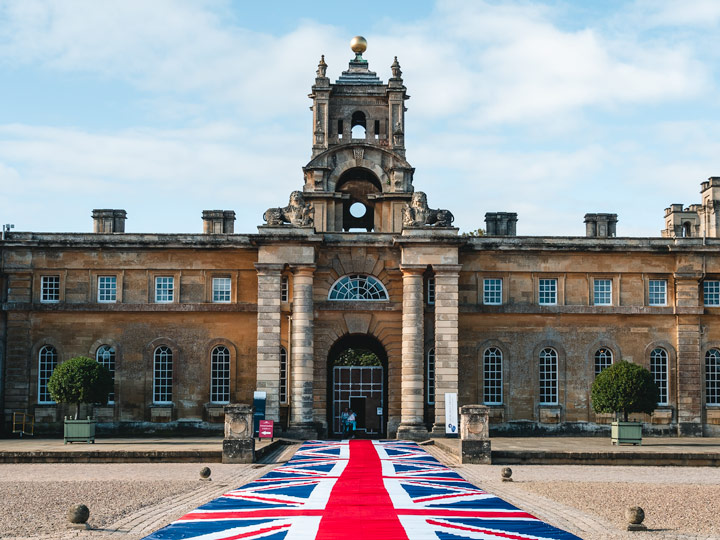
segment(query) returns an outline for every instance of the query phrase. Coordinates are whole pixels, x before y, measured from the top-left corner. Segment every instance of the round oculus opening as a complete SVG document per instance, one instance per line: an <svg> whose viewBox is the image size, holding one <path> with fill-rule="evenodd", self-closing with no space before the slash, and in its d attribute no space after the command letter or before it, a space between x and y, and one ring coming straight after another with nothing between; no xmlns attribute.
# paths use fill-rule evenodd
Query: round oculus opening
<svg viewBox="0 0 720 540"><path fill-rule="evenodd" d="M351 205L349 210L351 215L356 218L360 218L366 215L367 209L363 203L356 202Z"/></svg>

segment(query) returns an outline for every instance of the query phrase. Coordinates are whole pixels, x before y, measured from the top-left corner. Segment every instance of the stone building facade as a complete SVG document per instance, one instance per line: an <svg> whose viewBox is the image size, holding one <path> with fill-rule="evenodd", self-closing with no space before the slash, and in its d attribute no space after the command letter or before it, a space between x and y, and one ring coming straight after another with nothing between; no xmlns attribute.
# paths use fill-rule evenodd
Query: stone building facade
<svg viewBox="0 0 720 540"><path fill-rule="evenodd" d="M202 234L125 234L125 211L114 209L94 210L92 233L64 234L12 232L0 244L0 383L5 430L16 410L34 414L40 430L58 430L65 408L47 395L46 382L55 365L77 355L92 356L113 369L116 387L108 405L94 407L103 428L125 432L220 428L224 403L251 403L255 391L266 392L266 417L280 423L288 434L300 437L337 434L340 409L348 405L359 411L361 428L379 436L419 439L445 433L445 394L457 394L459 404L488 404L493 431L511 433L599 431L611 418L593 413L588 395L596 373L620 358L647 366L663 389L656 413L642 418L650 431L684 435L720 435L720 241L714 215L720 178L703 183L703 205L668 208L666 230L657 238L617 238L615 214L586 214L586 237L517 237L515 213L488 212L485 237L459 236L450 211L431 208L423 191L416 191L404 144L406 90L397 58L387 84L370 71L359 39L347 70L332 84L322 58L311 94L313 115L312 156L287 206L268 209L256 234L234 234L234 211L204 210ZM349 348L371 351L379 359L376 365L337 366L337 359Z"/></svg>

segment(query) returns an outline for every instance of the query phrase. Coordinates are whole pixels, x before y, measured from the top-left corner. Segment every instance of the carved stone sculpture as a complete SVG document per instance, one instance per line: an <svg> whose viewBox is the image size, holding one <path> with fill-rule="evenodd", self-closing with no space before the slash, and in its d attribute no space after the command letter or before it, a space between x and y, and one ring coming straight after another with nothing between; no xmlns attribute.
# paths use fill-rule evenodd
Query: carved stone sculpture
<svg viewBox="0 0 720 540"><path fill-rule="evenodd" d="M454 220L454 216L449 210L443 209L430 209L428 206L426 196L424 192L415 192L412 196L411 202L403 207L403 227L420 227L424 226L451 227Z"/></svg>
<svg viewBox="0 0 720 540"><path fill-rule="evenodd" d="M287 223L293 226L301 227L312 226L314 222L314 211L310 204L305 202L303 195L301 191L293 191L290 196L289 205L285 207L271 208L264 213L263 218L268 224L272 226L283 225Z"/></svg>

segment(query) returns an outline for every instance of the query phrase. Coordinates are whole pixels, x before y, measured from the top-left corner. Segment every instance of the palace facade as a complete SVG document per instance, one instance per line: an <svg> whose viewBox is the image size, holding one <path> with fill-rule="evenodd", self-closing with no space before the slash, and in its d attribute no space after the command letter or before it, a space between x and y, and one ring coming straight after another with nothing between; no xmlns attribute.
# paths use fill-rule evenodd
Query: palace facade
<svg viewBox="0 0 720 540"><path fill-rule="evenodd" d="M39 431L58 431L66 408L53 402L47 390L47 379L58 364L78 354L95 358L114 372L115 388L108 405L94 407L102 428L118 432L222 429L224 403L252 403L254 391L266 392L266 417L280 423L289 435L301 437L331 436L339 432L338 414L347 405L359 412L359 427L379 436L418 439L445 432L445 394L457 394L458 404L488 404L493 433L599 432L612 418L592 412L589 394L596 373L621 358L648 367L662 391L655 414L641 417L649 431L668 434L720 437L720 177L702 183L702 204L668 207L662 237L617 238L615 214L586 214L586 237L517 237L515 213L486 213L485 237L459 236L450 211L430 208L426 194L416 190L404 140L407 93L397 58L387 84L368 68L363 40L356 40L348 69L332 84L322 58L312 90L312 156L287 206L268 209L256 234L235 234L233 210L204 210L202 234L125 234L125 210L94 209L92 233L60 234L12 232L0 242L0 391L5 430L16 410L33 414ZM372 352L379 360L373 365L338 365L337 361L349 348Z"/></svg>

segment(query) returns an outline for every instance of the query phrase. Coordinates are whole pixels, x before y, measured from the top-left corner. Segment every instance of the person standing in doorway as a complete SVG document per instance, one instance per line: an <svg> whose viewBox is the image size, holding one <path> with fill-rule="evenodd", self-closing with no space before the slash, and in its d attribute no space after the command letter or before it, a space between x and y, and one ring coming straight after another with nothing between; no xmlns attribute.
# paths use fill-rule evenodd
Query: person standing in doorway
<svg viewBox="0 0 720 540"><path fill-rule="evenodd" d="M354 436L354 433L356 429L356 416L355 412L350 409L349 411L349 415L347 421L348 426L351 433L351 438L355 437Z"/></svg>
<svg viewBox="0 0 720 540"><path fill-rule="evenodd" d="M349 414L349 410L346 406L342 411L340 416L341 428L342 435L345 436L348 432L350 427L348 422Z"/></svg>

